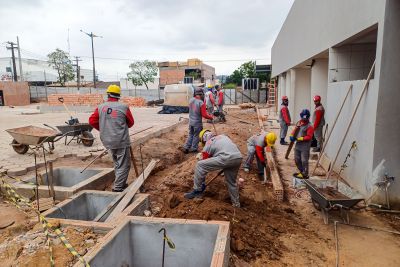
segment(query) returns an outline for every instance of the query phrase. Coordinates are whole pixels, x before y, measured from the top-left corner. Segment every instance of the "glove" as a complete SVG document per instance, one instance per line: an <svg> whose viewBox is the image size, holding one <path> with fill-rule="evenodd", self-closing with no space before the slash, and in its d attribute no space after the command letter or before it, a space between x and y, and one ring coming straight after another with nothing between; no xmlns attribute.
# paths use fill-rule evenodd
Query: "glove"
<svg viewBox="0 0 400 267"><path fill-rule="evenodd" d="M303 141L304 139L304 137L301 137L297 138L297 141Z"/></svg>
<svg viewBox="0 0 400 267"><path fill-rule="evenodd" d="M296 140L297 139L293 136L290 136L290 140L291 142L295 142Z"/></svg>
<svg viewBox="0 0 400 267"><path fill-rule="evenodd" d="M197 160L202 160L203 158L203 156L201 152L197 154L196 157Z"/></svg>

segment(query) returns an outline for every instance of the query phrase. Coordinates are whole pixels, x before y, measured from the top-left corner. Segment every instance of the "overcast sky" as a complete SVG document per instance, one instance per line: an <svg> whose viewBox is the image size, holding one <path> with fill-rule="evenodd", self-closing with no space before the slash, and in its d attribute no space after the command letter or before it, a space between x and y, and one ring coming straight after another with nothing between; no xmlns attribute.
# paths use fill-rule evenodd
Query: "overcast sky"
<svg viewBox="0 0 400 267"><path fill-rule="evenodd" d="M0 0L0 57L9 56L10 52L5 49L4 41L16 41L16 36L19 36L23 57L46 59L46 55L57 48L69 51L71 56L82 56L82 68L91 68L91 46L89 37L80 32L80 29L103 36L103 38L95 38L95 45L96 68L102 80L114 80L126 76L130 61L147 59L161 61L169 61L184 60L188 58L198 58L215 67L217 74L229 74L246 60L255 60L261 64L270 63L270 50L294 0L153 0L71 0L67 1L47 0Z"/></svg>

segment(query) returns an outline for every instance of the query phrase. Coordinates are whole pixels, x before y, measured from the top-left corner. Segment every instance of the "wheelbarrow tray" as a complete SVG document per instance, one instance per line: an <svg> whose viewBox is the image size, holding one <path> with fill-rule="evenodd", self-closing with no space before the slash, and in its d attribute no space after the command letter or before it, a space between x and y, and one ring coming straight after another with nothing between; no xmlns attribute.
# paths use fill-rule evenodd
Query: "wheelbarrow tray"
<svg viewBox="0 0 400 267"><path fill-rule="evenodd" d="M362 195L344 183L340 181L338 183L338 188L336 191L336 180L314 179L307 179L309 180L304 180L307 188L311 196L312 200L318 203L319 207L328 210L337 204L349 209L351 208L364 199Z"/></svg>
<svg viewBox="0 0 400 267"><path fill-rule="evenodd" d="M91 132L93 128L90 124L86 123L77 123L79 124L69 125L64 125L56 126L56 127L63 135L68 134L69 136L73 136L81 134L81 132L86 131Z"/></svg>
<svg viewBox="0 0 400 267"><path fill-rule="evenodd" d="M44 142L52 142L59 134L58 132L53 130L34 126L24 126L26 127L22 127L5 130L20 144L29 145L38 145L43 143Z"/></svg>

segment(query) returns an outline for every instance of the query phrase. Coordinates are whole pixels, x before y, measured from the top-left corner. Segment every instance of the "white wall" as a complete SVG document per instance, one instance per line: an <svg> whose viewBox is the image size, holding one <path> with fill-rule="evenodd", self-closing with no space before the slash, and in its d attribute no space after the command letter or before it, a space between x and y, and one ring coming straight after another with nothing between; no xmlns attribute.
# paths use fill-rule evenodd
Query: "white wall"
<svg viewBox="0 0 400 267"><path fill-rule="evenodd" d="M370 141L375 143L373 154L374 155L373 168L376 168L382 160L385 160L384 166L387 173L391 176L396 176L395 181L389 190L391 203L396 203L400 208L400 105L398 104L400 99L400 55L399 51L400 43L400 35L398 29L400 22L400 1L394 0L387 0L386 13L384 27L381 32L383 34L377 38L383 38L382 47L378 47L378 57L381 52L380 71L378 68L376 75L380 77L378 100L378 107L376 115L376 130L374 139ZM380 197L381 203L385 203L383 200L383 195L381 192Z"/></svg>
<svg viewBox="0 0 400 267"><path fill-rule="evenodd" d="M337 162L334 167L334 170L339 171L350 148L353 141L357 142L357 149L351 152L351 156L347 163L348 167L344 171L342 175L351 185L363 194L368 195L368 184L372 176L372 168L374 144L375 124L375 115L377 107L378 87L375 80L371 80L370 84L362 100L342 149L339 155ZM352 114L365 83L364 79L359 81L350 81L330 83L328 87L327 98L329 104L326 110L326 118L329 129L331 131L336 116L350 85L353 84L353 88L346 102L328 143L326 145L326 154L332 163L334 159L351 118Z"/></svg>
<svg viewBox="0 0 400 267"><path fill-rule="evenodd" d="M311 90L311 104L313 104L313 97L316 95L320 95L322 99L322 103L326 108L327 104L327 99L328 77L328 59L316 59L314 64L311 69L311 86L310 84Z"/></svg>
<svg viewBox="0 0 400 267"><path fill-rule="evenodd" d="M330 47L334 46L345 40L383 20L384 16L385 0L317 0L296 0L291 9L272 48L272 75L273 77L290 69L324 51Z"/></svg>
<svg viewBox="0 0 400 267"><path fill-rule="evenodd" d="M125 78L121 78L120 81L120 85L122 90L135 90L133 89L140 90L147 90L146 86L145 85L137 86L136 88L134 84L133 86L133 83ZM152 83L148 83L149 90L150 89L158 89L159 87L159 78L155 78L155 81Z"/></svg>
<svg viewBox="0 0 400 267"><path fill-rule="evenodd" d="M295 98L292 98L292 102L294 102L294 110L292 120L294 122L300 119L299 115L301 111L306 108L311 111L311 92L310 88L311 76L311 71L308 67L308 69L295 69L295 84L294 88L295 94Z"/></svg>

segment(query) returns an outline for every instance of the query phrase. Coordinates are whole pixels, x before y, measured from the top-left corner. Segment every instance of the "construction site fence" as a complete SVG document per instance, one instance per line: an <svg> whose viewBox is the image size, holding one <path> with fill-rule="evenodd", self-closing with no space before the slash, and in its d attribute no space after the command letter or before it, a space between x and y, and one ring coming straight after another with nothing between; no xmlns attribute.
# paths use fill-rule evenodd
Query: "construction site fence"
<svg viewBox="0 0 400 267"><path fill-rule="evenodd" d="M54 94L90 94L88 93L97 94L106 94L106 88L98 88L82 87L78 89L77 87L59 87L37 86L30 86L30 94L31 102L43 101L47 101L48 96ZM164 91L159 89L122 89L121 92L122 96L142 97L147 101L151 101L155 100L164 99Z"/></svg>
<svg viewBox="0 0 400 267"><path fill-rule="evenodd" d="M267 90L244 90L240 88L237 89L223 89L222 91L224 92L225 98L225 103L226 105L233 104L231 105L246 103L266 103L268 94L267 95Z"/></svg>

